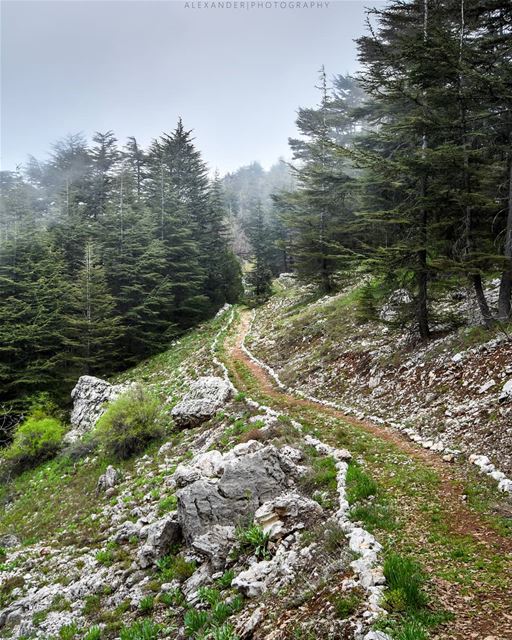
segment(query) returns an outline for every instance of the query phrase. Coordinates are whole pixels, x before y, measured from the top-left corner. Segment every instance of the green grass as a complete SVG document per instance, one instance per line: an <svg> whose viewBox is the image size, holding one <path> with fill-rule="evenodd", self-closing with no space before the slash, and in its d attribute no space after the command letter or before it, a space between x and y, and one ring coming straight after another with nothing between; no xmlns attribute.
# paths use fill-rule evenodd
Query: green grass
<svg viewBox="0 0 512 640"><path fill-rule="evenodd" d="M156 640L159 634L160 629L160 625L149 619L147 619L142 621L136 622L130 626L122 628L119 634L120 640Z"/></svg>
<svg viewBox="0 0 512 640"><path fill-rule="evenodd" d="M196 568L196 564L195 561L187 561L181 555L169 555L165 556L157 561L157 567L161 578L163 582L170 582L176 579L178 580L183 581L190 577L194 572Z"/></svg>
<svg viewBox="0 0 512 640"><path fill-rule="evenodd" d="M344 619L348 618L356 612L362 603L364 598L360 592L352 591L349 594L335 597L332 602L337 618Z"/></svg>
<svg viewBox="0 0 512 640"><path fill-rule="evenodd" d="M301 479L300 483L304 490L310 493L323 490L329 492L335 493L337 489L337 478L336 461L331 456L321 457L317 457L313 450L309 449L311 456L309 462L311 468Z"/></svg>
<svg viewBox="0 0 512 640"><path fill-rule="evenodd" d="M377 483L366 473L362 469L359 464L351 461L348 466L346 478L346 493L349 504L352 505L371 496L376 496L377 492Z"/></svg>
<svg viewBox="0 0 512 640"><path fill-rule="evenodd" d="M423 608L427 605L427 598L424 589L425 581L425 577L420 568L419 564L410 558L394 553L389 553L385 559L383 568L386 579L386 592L385 601L387 608L391 611L401 611L414 612Z"/></svg>

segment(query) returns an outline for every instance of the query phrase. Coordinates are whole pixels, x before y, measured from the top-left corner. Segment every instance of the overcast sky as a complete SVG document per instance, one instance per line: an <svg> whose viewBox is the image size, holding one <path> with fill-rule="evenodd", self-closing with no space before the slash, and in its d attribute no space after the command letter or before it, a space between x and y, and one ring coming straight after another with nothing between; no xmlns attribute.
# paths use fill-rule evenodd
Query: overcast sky
<svg viewBox="0 0 512 640"><path fill-rule="evenodd" d="M296 108L317 103L317 71L323 63L329 75L356 71L357 61L354 39L365 31L365 6L379 4L370 0L344 0L325 2L323 8L291 8L295 3L287 1L287 8L236 8L226 9L198 6L198 2L135 0L2 0L1 137L2 169L12 169L31 154L44 159L53 142L66 134L81 131L89 137L96 131L114 130L120 141L133 134L144 146L163 131L172 131L180 114L187 128L193 129L197 143L210 167L223 173L255 160L267 167L287 152L287 138L294 133Z"/></svg>

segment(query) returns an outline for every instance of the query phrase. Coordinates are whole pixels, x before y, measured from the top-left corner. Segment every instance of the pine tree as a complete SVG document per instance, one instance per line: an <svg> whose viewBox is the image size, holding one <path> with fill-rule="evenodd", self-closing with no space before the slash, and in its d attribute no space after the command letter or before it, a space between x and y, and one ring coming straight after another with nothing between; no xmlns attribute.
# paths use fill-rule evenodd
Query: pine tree
<svg viewBox="0 0 512 640"><path fill-rule="evenodd" d="M65 376L64 346L66 334L64 314L67 295L67 283L65 275L65 264L59 251L53 247L49 234L29 227L20 227L12 237L2 243L0 257L0 290L2 294L2 304L0 308L0 377L1 403L11 403L20 409L28 398L40 391L47 391L59 396L58 381Z"/></svg>

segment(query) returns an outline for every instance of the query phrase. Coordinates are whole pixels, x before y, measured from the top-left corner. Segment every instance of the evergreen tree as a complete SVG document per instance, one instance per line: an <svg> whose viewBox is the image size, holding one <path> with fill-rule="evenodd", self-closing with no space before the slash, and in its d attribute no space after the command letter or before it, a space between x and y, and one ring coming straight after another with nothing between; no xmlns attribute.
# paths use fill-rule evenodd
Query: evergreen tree
<svg viewBox="0 0 512 640"><path fill-rule="evenodd" d="M216 175L210 187L208 211L205 221L205 252L207 257L206 291L214 310L227 303L236 303L242 292L241 269L229 245L229 233L226 222L227 213L225 208L223 191L219 177Z"/></svg>
<svg viewBox="0 0 512 640"><path fill-rule="evenodd" d="M318 109L299 109L297 124L303 138L289 141L294 154L294 158L299 164L294 168L299 189L287 197L281 197L280 203L284 221L289 231L289 250L293 257L294 268L304 280L317 283L326 294L334 289L334 274L349 267L354 243L354 236L350 229L353 219L353 205L351 195L353 178L345 161L341 160L334 141L341 138L341 130L344 125L338 117L340 112L340 98L333 100L329 93L325 71L322 67L320 74L321 101ZM288 201L288 212L283 205Z"/></svg>
<svg viewBox="0 0 512 640"><path fill-rule="evenodd" d="M115 301L108 288L106 276L103 267L95 254L93 245L89 243L85 246L82 266L71 286L70 297L70 314L68 318L70 329L67 344L71 351L73 364L83 373L92 374L100 373L104 375L112 372L116 358L115 346L118 341L120 333L120 320L115 311Z"/></svg>
<svg viewBox="0 0 512 640"><path fill-rule="evenodd" d="M253 299L257 305L266 301L270 297L272 289L272 274L269 257L271 242L267 228L265 224L262 206L260 201L256 201L253 205L253 212L251 218L251 223L248 232L253 252L252 268L248 275L247 280L250 287L250 292L249 297Z"/></svg>

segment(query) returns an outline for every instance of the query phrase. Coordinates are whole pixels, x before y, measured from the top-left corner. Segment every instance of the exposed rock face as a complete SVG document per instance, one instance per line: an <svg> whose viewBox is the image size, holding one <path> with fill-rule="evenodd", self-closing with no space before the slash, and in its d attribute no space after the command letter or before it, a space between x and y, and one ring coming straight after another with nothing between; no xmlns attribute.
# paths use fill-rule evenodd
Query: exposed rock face
<svg viewBox="0 0 512 640"><path fill-rule="evenodd" d="M146 568L152 565L155 560L167 554L172 546L181 540L181 528L175 511L168 516L161 519L152 524L148 527L146 544L139 550L138 560L139 564L142 568Z"/></svg>
<svg viewBox="0 0 512 640"><path fill-rule="evenodd" d="M71 393L73 404L73 408L70 421L73 429L66 436L66 441L71 443L77 441L86 433L94 427L97 421L106 410L106 404L114 400L129 389L132 385L128 384L112 385L106 381L92 376L81 376Z"/></svg>
<svg viewBox="0 0 512 640"><path fill-rule="evenodd" d="M197 426L210 418L222 407L228 402L232 394L232 387L223 378L212 376L208 376L200 378L192 384L190 390L179 404L173 408L171 414L177 426L183 429Z"/></svg>
<svg viewBox="0 0 512 640"><path fill-rule="evenodd" d="M204 475L177 491L179 518L185 539L190 542L207 531L212 525L233 525L240 521L250 520L258 508L268 500L286 491L291 481L287 473L287 463L282 460L278 449L271 445L263 446L254 440L236 447L222 457L220 477ZM212 467L212 474L217 472L218 467Z"/></svg>

